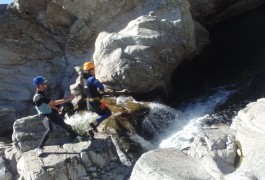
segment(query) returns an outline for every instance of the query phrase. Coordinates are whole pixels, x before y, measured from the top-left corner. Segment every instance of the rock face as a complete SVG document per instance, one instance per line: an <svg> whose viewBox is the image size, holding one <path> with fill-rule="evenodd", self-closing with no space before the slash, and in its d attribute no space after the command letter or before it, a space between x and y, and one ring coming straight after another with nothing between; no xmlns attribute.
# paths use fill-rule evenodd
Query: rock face
<svg viewBox="0 0 265 180"><path fill-rule="evenodd" d="M12 180L13 176L12 177L12 173L9 167L7 162L6 161L3 157L0 157L0 179L7 180Z"/></svg>
<svg viewBox="0 0 265 180"><path fill-rule="evenodd" d="M141 158L137 161L132 172L130 179L131 180L148 179L157 180L168 179L166 180L185 179L213 179L206 171L203 167L202 164L192 158L187 156L182 152L176 149L171 148L169 149L165 149L149 151L148 153L143 154Z"/></svg>
<svg viewBox="0 0 265 180"><path fill-rule="evenodd" d="M46 129L45 128L42 122L37 115L35 116L31 116L19 119L15 121L14 126L14 131L12 136L12 140L18 151L23 153L33 149L37 148L40 142L42 136ZM45 143L48 145L53 145L58 144L56 145L62 144L66 141L70 139L69 138L66 133L66 131L58 126L54 125L54 129L51 134L47 142Z"/></svg>
<svg viewBox="0 0 265 180"><path fill-rule="evenodd" d="M82 142L69 141L69 137L66 135L66 131L54 125L54 129L51 133L49 138L44 147L44 154L41 158L37 156L35 149L38 145L45 129L38 116L30 116L18 120L14 123L13 144L12 148L4 144L4 146L0 145L0 157L5 157L5 163L0 161L0 177L9 177L14 178L17 172L20 179L28 180L33 179L49 179L53 180L78 179L89 179L93 178L104 179L128 179L131 172L131 168L132 164L125 158L126 156L118 147L115 140L108 136L96 134L94 141L84 136L84 141ZM82 122L76 122L77 125Z"/></svg>
<svg viewBox="0 0 265 180"><path fill-rule="evenodd" d="M37 157L35 151L29 151L23 154L23 155L19 160L17 165L20 178L27 180L33 179L44 180L49 179L53 180L80 179L89 179L93 178L106 179L114 179L119 177L124 180L130 173L130 168L122 165L117 157L115 149L112 143L110 138L104 139L97 138L94 142L83 142L75 144L66 144L61 147L57 146L45 146L45 153L42 158Z"/></svg>
<svg viewBox="0 0 265 180"><path fill-rule="evenodd" d="M264 153L264 145L265 141L264 134L265 99L264 98L249 104L245 108L237 113L239 114L233 119L232 127L220 126L205 130L195 139L190 148L186 153L186 155L175 149L160 149L143 154L139 160L136 163L130 179L140 179L144 177L149 177L153 179L155 175L157 179L169 178L167 179L202 179L206 178L211 179L225 179L229 180L240 179L264 179L265 176L264 171L265 164ZM193 169L198 169L195 174L202 177L195 177L193 173ZM192 161L193 168L190 165L190 161ZM190 168L189 173L184 173ZM184 170L180 169L183 167L187 168ZM205 176L206 173L209 177Z"/></svg>
<svg viewBox="0 0 265 180"><path fill-rule="evenodd" d="M12 147L10 140L9 140L5 138L0 138L0 179L7 180L12 180L13 175L12 172L9 161L6 158L5 150L11 147Z"/></svg>
<svg viewBox="0 0 265 180"><path fill-rule="evenodd" d="M207 129L197 136L197 137L191 145L190 149L185 154L177 149L160 149L146 153L137 161L135 165L130 180L139 179L146 177L154 179L223 179L225 174L231 173L235 171L234 165L236 156L237 148L234 134L234 131L230 129L226 125L221 127Z"/></svg>
<svg viewBox="0 0 265 180"><path fill-rule="evenodd" d="M227 18L260 5L264 0L221 1L217 0L187 0L157 0L145 1L141 0L107 1L77 0L73 1L65 0L17 0L8 7L0 5L0 107L0 135L11 131L11 125L16 118L34 114L31 98L35 90L32 84L33 77L37 75L43 75L48 78L50 86L49 91L52 99L62 97L66 92L69 85L75 82L79 85L80 79L76 80L81 71L73 70L73 66L78 66L92 57L95 39L97 38L94 57L97 68L97 77L106 84L115 89L127 89L132 92L147 92L162 84L167 84L172 71L186 58L190 58L208 42L208 32L202 25L213 24ZM242 164L234 173L233 162L235 155L235 141L232 134L221 134L208 138L208 132L199 139L195 141L189 153L192 158L176 150L158 150L142 156L145 160L151 154L152 164L140 159L136 167L141 173L146 174L140 164L144 165L152 178L154 176L171 178L174 176L182 178L209 179L213 178L218 179L225 174L225 178L232 179L236 176L258 179L265 179L264 168L263 138L263 109L264 99L252 104L239 113L232 126L237 132L236 138L242 146ZM1 147L0 179L9 179L11 174L19 170L22 179L54 179L58 177L62 179L89 179L93 178L110 179L126 179L123 175L127 175L127 167L121 166L120 161L114 158L115 151L109 151L108 141L102 146L102 141L93 145L94 149L84 148L88 143L75 144L61 148L54 146L47 147L49 154L42 159L37 159L33 150L38 144L44 130L42 123L35 116L19 119L14 126L13 142L16 148L4 152ZM60 129L52 134L46 145L57 145L67 138L64 130ZM183 175L181 171L168 172L167 166L182 168L183 164L174 164L168 153L175 155L174 162L186 160L188 166ZM165 161L156 165L164 155L170 164ZM135 170L133 174L137 179L142 176ZM164 174L153 168L158 168L162 165ZM19 167L16 169L16 158L20 158ZM6 163L4 156L8 159L11 167ZM198 172L194 171L195 167L199 168ZM191 174L186 170L191 168ZM98 149L108 150L103 152Z"/></svg>
<svg viewBox="0 0 265 180"><path fill-rule="evenodd" d="M12 108L3 107L1 108L0 109L0 125L1 123L0 130L0 136L5 134L8 133L12 132L13 128L13 123L17 118L15 113L16 111Z"/></svg>
<svg viewBox="0 0 265 180"><path fill-rule="evenodd" d="M9 14L5 10L4 13L0 15L0 21L1 25L0 32L0 75L1 79L0 109L9 109L10 113L10 125L14 120L11 110L15 110L15 114L19 117L32 112L29 106L28 102L31 101L35 88L32 83L33 79L36 75L42 75L47 77L50 83L50 89L58 89L54 92L54 96L58 96L60 93L60 87L56 86L61 80L62 75L60 75L63 67L65 67L66 63L62 61L63 53L59 45L48 31L43 27L33 21L26 20L20 17ZM20 114L26 109L28 109L26 113Z"/></svg>
<svg viewBox="0 0 265 180"><path fill-rule="evenodd" d="M104 32L99 35L96 41L96 47L94 55L94 59L96 67L96 76L104 83L115 89L126 89L132 92L139 93L151 91L156 87L170 80L171 73L184 58L193 52L196 48L195 35L193 23L189 8L187 1L179 0L177 1L167 1L170 5L170 7L166 4L161 3L157 8L152 9L153 11L148 15L141 16L129 22L128 26L116 33L108 33Z"/></svg>
<svg viewBox="0 0 265 180"><path fill-rule="evenodd" d="M125 0L121 2L116 0L102 1L97 1L89 0L85 1L79 0L72 1L64 0L60 0L48 1L44 0L38 1L16 0L12 8L13 9L26 13L30 16L35 18L37 22L41 24L45 27L49 29L56 38L57 41L65 45L66 51L75 52L85 52L88 48L92 47L98 33L104 29L116 18L120 15L134 8L142 0Z"/></svg>
<svg viewBox="0 0 265 180"><path fill-rule="evenodd" d="M201 23L205 25L213 25L220 22L239 14L248 11L257 7L264 3L264 0L250 0L252 1L247 0L243 0L239 1L235 0L199 0L201 1L195 0L189 0L189 1L191 5L191 10L193 17Z"/></svg>
<svg viewBox="0 0 265 180"><path fill-rule="evenodd" d="M240 177L248 176L257 179L264 179L265 175L264 169L265 167L265 161L264 156L265 158L264 146L265 140L264 136L265 128L265 118L264 120L265 112L265 98L260 99L256 102L251 103L246 106L243 110L239 111L238 115L234 119L231 128L235 129L237 133L236 138L239 142L241 149L241 163L239 167L235 173L228 177L232 179L235 174Z"/></svg>
<svg viewBox="0 0 265 180"><path fill-rule="evenodd" d="M222 126L217 128L207 129L198 136L194 141L191 146L187 154L192 157L200 161L204 165L202 165L210 175L216 179L222 179L223 175L231 173L235 170L235 164L237 149L236 140L234 134L235 132L226 126Z"/></svg>
<svg viewBox="0 0 265 180"><path fill-rule="evenodd" d="M62 97L68 91L69 85L75 82L78 74L73 70L74 66L80 66L84 61L92 60L95 38L97 42L94 58L98 68L97 75L99 79L116 89L127 89L133 92L147 92L162 84L168 84L172 70L177 67L185 57L189 58L200 51L208 41L208 35L207 30L197 23L193 24L193 18L201 23L212 21L217 23L218 20L260 5L264 0L242 1L232 1L204 0L200 1L168 0L164 1L158 0L145 1L141 0L126 0L122 1L111 0L107 1L77 0L73 1L63 0L55 0L51 1L43 0L38 1L28 0L17 0L9 6L0 5L0 76L1 82L0 108L14 109L17 118L36 113L29 106L34 90L32 83L33 76L42 75L47 77L50 83L50 89L52 93L52 98ZM135 85L138 80L143 82L139 85Z"/></svg>

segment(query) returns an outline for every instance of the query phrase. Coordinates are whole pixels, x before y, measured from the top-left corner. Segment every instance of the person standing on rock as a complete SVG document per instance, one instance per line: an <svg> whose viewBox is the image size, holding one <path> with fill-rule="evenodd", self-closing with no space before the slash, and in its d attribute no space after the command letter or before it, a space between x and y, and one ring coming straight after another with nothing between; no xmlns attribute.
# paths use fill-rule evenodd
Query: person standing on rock
<svg viewBox="0 0 265 180"><path fill-rule="evenodd" d="M45 133L43 135L39 145L37 149L37 153L40 157L43 153L43 147L45 143L48 139L50 134L53 129L52 122L60 126L66 130L69 133L72 140L74 139L78 141L82 141L82 137L80 136L75 132L73 130L71 126L65 123L62 116L60 116L61 110L56 106L62 104L63 104L70 101L76 97L74 95L70 95L68 98L56 100L52 100L47 97L46 96L44 92L48 85L47 82L48 82L46 78L41 76L36 76L33 81L33 83L36 87L36 92L33 98L33 102L41 120L42 120L44 125L46 129Z"/></svg>
<svg viewBox="0 0 265 180"><path fill-rule="evenodd" d="M97 127L99 126L102 121L108 118L112 114L110 110L104 101L102 101L102 94L98 91L104 91L104 86L100 81L95 78L95 67L93 63L91 62L85 62L83 66L83 78L85 79L84 86L86 93L87 99L86 97L88 111L89 110L98 114L99 115L97 119L89 124L93 130L97 133L98 133ZM89 130L88 132L92 139L93 139L94 135L93 131Z"/></svg>

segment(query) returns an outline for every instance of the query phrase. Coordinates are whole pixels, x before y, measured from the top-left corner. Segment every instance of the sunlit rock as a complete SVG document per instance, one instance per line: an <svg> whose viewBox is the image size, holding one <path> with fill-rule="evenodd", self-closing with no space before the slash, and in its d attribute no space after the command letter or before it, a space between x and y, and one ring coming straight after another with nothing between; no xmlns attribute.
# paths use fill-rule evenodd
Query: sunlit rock
<svg viewBox="0 0 265 180"><path fill-rule="evenodd" d="M95 64L97 68L96 74L98 79L112 88L119 90L126 89L132 92L138 93L151 91L152 90L159 86L163 86L170 78L172 72L182 60L196 49L194 26L192 18L189 9L189 2L180 0L178 1L168 1L170 7L162 3L158 8L154 10L151 16L143 15L129 22L129 24L125 28L118 32L112 33L102 32L96 40L94 58Z"/></svg>
<svg viewBox="0 0 265 180"><path fill-rule="evenodd" d="M170 148L168 149L162 149L150 151L142 155L140 159L136 163L133 170L131 175L130 180L149 179L165 179L169 180L182 179L214 179L204 168L200 162L186 155L182 152L176 149Z"/></svg>
<svg viewBox="0 0 265 180"><path fill-rule="evenodd" d="M216 127L206 129L198 135L192 144L187 154L192 157L193 157L201 162L208 173L212 175L215 179L219 179L223 177L223 174L227 174L232 173L235 169L235 163L237 147L234 132L226 126L222 126L215 128Z"/></svg>
<svg viewBox="0 0 265 180"><path fill-rule="evenodd" d="M102 136L91 142L90 141L86 141L78 143L69 143L62 146L45 146L44 155L39 158L34 150L29 151L23 154L23 156L19 159L17 164L18 170L20 177L26 180L33 179L54 179L58 180L75 179L89 179L93 177L97 177L104 180L106 176L111 179L122 176L124 179L130 172L131 168L123 165L120 162L113 144L110 137L109 138Z"/></svg>
<svg viewBox="0 0 265 180"><path fill-rule="evenodd" d="M265 165L265 155L264 151L265 137L264 139L265 131L265 118L264 120L265 112L265 99L260 99L256 102L253 102L249 104L243 109L239 111L237 116L233 120L233 124L232 122L231 128L236 130L236 138L241 151L240 163L238 164L238 168L236 172L235 172L239 177L245 174L249 174L250 177L253 176L258 179L264 179L265 175L264 169ZM234 176L234 173L228 176L231 180Z"/></svg>
<svg viewBox="0 0 265 180"><path fill-rule="evenodd" d="M18 152L22 153L33 149L37 148L44 133L46 129L37 114L36 116L31 116L19 119L15 121L14 126L14 131L12 135L12 141L14 142L14 146L17 148ZM50 135L49 139L46 143L46 145L59 145L64 143L65 141L69 140L69 136L67 136L67 132L63 129L58 126L54 125L54 129Z"/></svg>

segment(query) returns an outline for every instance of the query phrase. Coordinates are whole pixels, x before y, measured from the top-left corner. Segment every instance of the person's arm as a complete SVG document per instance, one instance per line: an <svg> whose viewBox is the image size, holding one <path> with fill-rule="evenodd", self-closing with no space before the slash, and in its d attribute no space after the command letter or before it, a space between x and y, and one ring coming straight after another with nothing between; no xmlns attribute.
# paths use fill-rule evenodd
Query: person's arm
<svg viewBox="0 0 265 180"><path fill-rule="evenodd" d="M63 99L55 100L51 100L49 103L49 104L51 107L54 106L58 105L63 104L70 101L75 98L75 96L71 94L69 97Z"/></svg>
<svg viewBox="0 0 265 180"><path fill-rule="evenodd" d="M61 109L58 108L57 105L63 104L70 101L75 98L75 96L71 94L68 98L56 100L54 101L55 100L50 100L49 105L52 109L55 109L60 115L62 113Z"/></svg>
<svg viewBox="0 0 265 180"><path fill-rule="evenodd" d="M104 85L98 80L94 77L89 77L91 78L88 78L89 83L97 87L99 90L104 91Z"/></svg>
<svg viewBox="0 0 265 180"><path fill-rule="evenodd" d="M54 105L50 105L49 103L49 106L53 109L55 109L60 115L62 113L61 109Z"/></svg>

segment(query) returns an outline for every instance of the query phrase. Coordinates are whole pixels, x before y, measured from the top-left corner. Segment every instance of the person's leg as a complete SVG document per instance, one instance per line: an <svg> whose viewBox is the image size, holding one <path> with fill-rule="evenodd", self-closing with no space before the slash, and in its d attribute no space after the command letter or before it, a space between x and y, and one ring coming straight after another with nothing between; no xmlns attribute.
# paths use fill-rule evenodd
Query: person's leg
<svg viewBox="0 0 265 180"><path fill-rule="evenodd" d="M100 116L97 119L89 124L92 128L94 131L98 133L98 132L97 128L102 121L107 118L111 115L111 111L110 110L107 106L105 102L98 100L94 101L89 101L88 104L89 102L89 107L91 108L93 112L97 113Z"/></svg>
<svg viewBox="0 0 265 180"><path fill-rule="evenodd" d="M46 141L48 140L50 132L54 129L53 128L52 123L50 121L47 117L43 116L44 117L41 117L43 121L44 127L45 125L46 130L42 137L41 141L38 147L39 148L43 149L43 147Z"/></svg>
<svg viewBox="0 0 265 180"><path fill-rule="evenodd" d="M78 134L73 130L71 126L65 123L64 120L60 115L56 114L52 114L51 118L52 122L58 125L64 129L69 133L72 138L74 138L78 136Z"/></svg>
<svg viewBox="0 0 265 180"><path fill-rule="evenodd" d="M97 119L96 120L97 124L96 125L97 128L101 122L111 116L112 113L111 112L108 108L103 111L97 114L99 115Z"/></svg>
<svg viewBox="0 0 265 180"><path fill-rule="evenodd" d="M106 108L104 110L100 110L94 111L99 115L97 119L91 123L90 124L90 125L97 134L98 132L97 127L99 126L102 121L106 119L110 116L111 116L111 112L110 109Z"/></svg>

